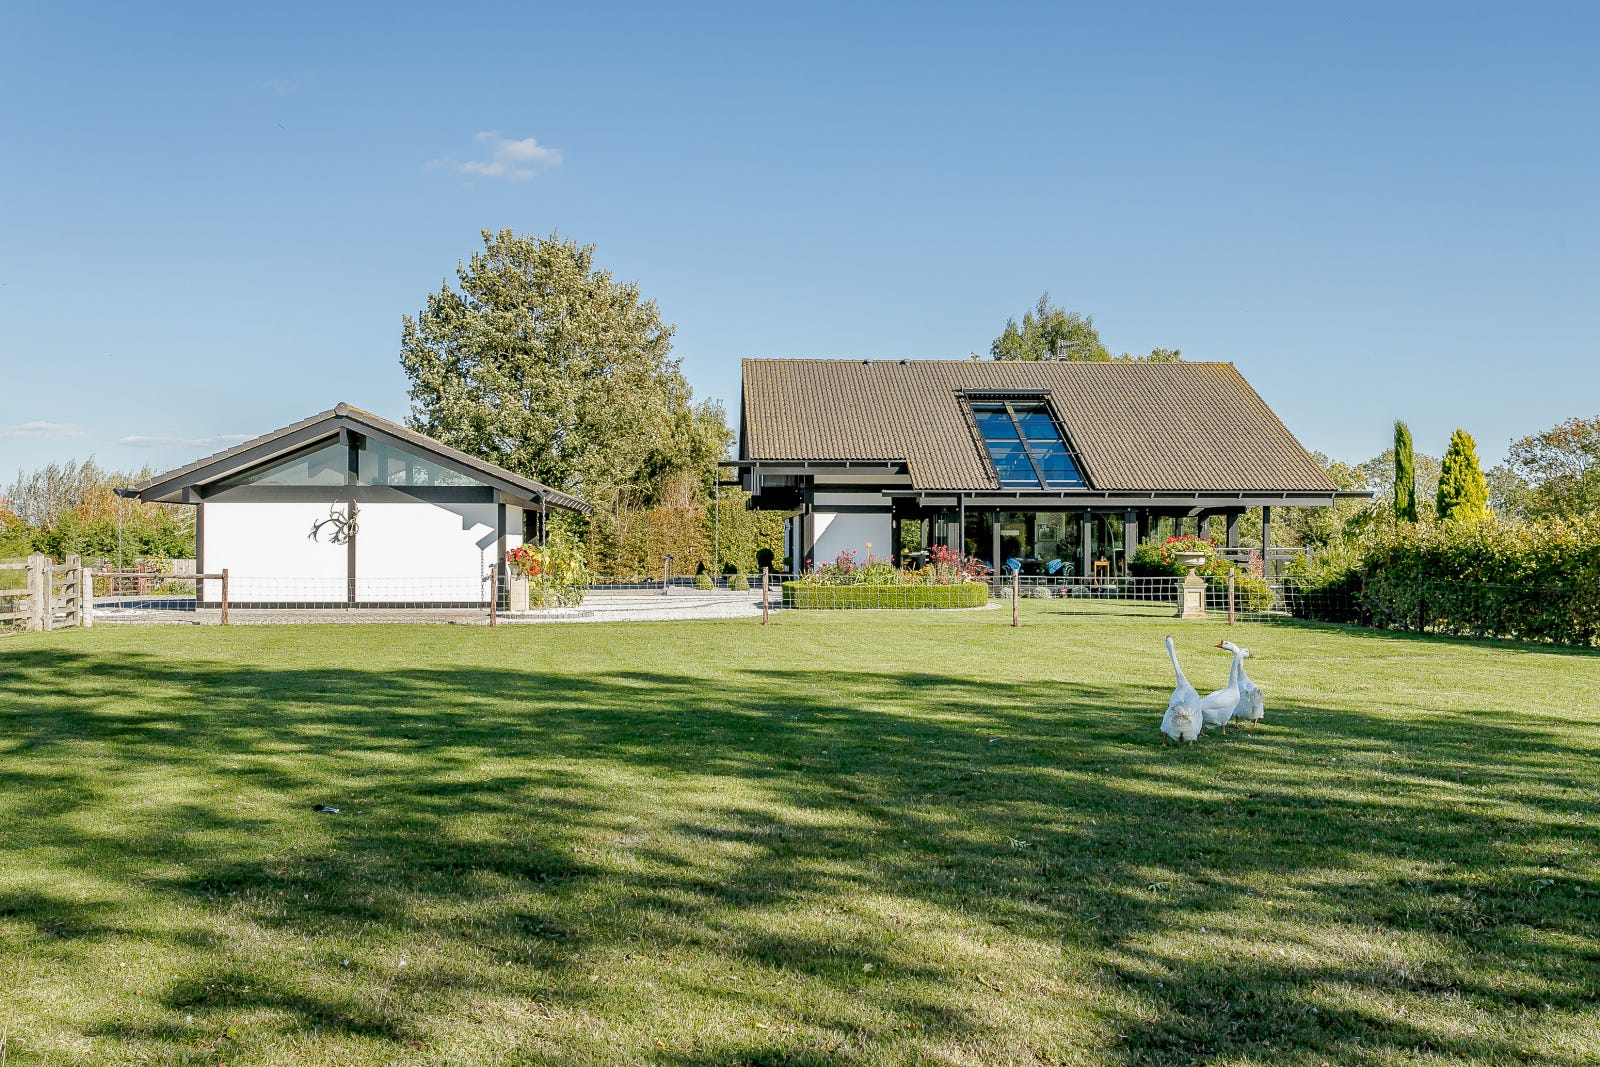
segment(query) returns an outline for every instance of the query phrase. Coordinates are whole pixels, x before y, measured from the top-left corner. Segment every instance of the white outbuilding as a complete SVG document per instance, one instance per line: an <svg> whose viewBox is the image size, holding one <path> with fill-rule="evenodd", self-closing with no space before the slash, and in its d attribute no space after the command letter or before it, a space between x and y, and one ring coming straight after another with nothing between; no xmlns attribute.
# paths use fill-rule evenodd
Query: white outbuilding
<svg viewBox="0 0 1600 1067"><path fill-rule="evenodd" d="M492 573L504 573L506 552L525 543L541 543L550 510L589 512L588 503L445 445L429 437L346 404L151 479L125 493L146 502L190 504L196 507L196 562L199 573L229 572L231 604L284 606L482 606L490 601ZM199 599L213 603L221 597L217 581L207 581Z"/></svg>

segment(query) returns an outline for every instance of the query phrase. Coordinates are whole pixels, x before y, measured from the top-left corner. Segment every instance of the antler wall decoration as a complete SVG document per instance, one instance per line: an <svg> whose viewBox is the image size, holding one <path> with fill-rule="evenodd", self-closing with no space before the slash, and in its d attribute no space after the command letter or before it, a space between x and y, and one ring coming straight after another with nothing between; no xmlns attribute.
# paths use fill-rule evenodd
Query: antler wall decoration
<svg viewBox="0 0 1600 1067"><path fill-rule="evenodd" d="M313 521L308 539L320 542L320 532L324 527L331 526L330 543L336 545L348 543L357 533L356 517L358 512L357 504L350 502L344 515L337 512L338 504L330 505L329 518Z"/></svg>

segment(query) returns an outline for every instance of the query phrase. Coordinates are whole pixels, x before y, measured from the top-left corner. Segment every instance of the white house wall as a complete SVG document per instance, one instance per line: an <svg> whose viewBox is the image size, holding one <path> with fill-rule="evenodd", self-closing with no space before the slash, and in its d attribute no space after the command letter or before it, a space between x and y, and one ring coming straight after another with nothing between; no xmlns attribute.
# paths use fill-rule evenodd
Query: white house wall
<svg viewBox="0 0 1600 1067"><path fill-rule="evenodd" d="M362 504L358 515L356 597L361 602L479 602L487 599L486 577L496 560L496 503L438 503L406 502ZM508 509L506 546L508 550L521 544L521 510Z"/></svg>
<svg viewBox="0 0 1600 1067"><path fill-rule="evenodd" d="M496 560L497 505L493 503L448 503L408 501L358 504L355 544L356 600L366 603L483 602L488 596L486 577ZM324 526L318 539L309 537L314 522L329 518L329 502L206 501L201 532L202 565L209 574L229 569L231 602L344 603L348 596L348 545L331 543L332 526ZM508 507L506 549L521 544L521 509ZM220 599L220 581L206 581L205 600ZM342 516L347 505L339 502L333 509Z"/></svg>
<svg viewBox="0 0 1600 1067"><path fill-rule="evenodd" d="M329 544L329 527L316 542L308 538L313 522L329 518L328 502L217 502L204 503L200 558L207 573L230 571L230 600L238 601L343 602L347 595L347 546ZM220 599L220 581L206 581L205 600Z"/></svg>
<svg viewBox="0 0 1600 1067"><path fill-rule="evenodd" d="M813 560L814 566L830 563L845 551L853 551L859 561L864 561L869 554L888 559L892 557L892 518L889 513L837 512L827 511L824 505L817 505L813 516L815 544Z"/></svg>

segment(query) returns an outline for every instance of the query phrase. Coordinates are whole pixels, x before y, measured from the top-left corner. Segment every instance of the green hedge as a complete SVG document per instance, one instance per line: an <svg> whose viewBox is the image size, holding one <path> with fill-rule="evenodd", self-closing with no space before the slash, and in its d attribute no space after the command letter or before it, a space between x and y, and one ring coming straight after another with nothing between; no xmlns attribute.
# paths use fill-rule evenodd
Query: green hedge
<svg viewBox="0 0 1600 1067"><path fill-rule="evenodd" d="M1346 621L1398 629L1473 636L1495 636L1587 647L1600 638L1600 519L1525 525L1492 521L1402 527L1379 533L1360 546L1359 555L1304 579L1304 604L1295 613L1331 621Z"/></svg>
<svg viewBox="0 0 1600 1067"><path fill-rule="evenodd" d="M787 582L782 585L782 602L787 607L805 609L873 609L972 608L985 606L989 599L989 590L986 584L968 582L946 585L919 585L915 586L881 585L826 586L795 582Z"/></svg>

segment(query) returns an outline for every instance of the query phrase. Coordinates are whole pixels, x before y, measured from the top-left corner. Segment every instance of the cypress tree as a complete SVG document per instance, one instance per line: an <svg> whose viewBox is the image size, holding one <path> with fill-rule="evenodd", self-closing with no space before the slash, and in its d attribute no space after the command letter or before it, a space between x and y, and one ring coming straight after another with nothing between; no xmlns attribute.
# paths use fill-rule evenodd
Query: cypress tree
<svg viewBox="0 0 1600 1067"><path fill-rule="evenodd" d="M1464 430L1458 429L1453 432L1449 447L1441 463L1441 472L1437 498L1438 515L1441 521L1449 520L1474 521L1487 517L1488 485L1477 456L1474 439Z"/></svg>
<svg viewBox="0 0 1600 1067"><path fill-rule="evenodd" d="M1397 420L1394 425L1394 508L1397 521L1416 523L1418 517L1416 501L1414 455L1411 435L1405 423Z"/></svg>

